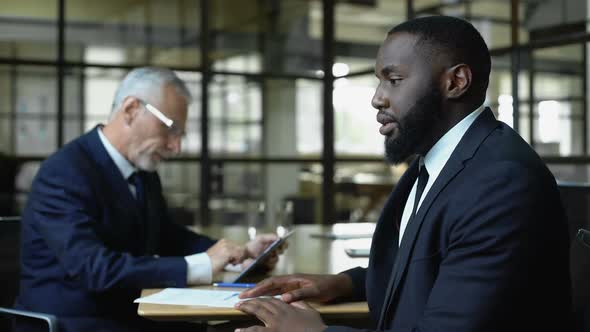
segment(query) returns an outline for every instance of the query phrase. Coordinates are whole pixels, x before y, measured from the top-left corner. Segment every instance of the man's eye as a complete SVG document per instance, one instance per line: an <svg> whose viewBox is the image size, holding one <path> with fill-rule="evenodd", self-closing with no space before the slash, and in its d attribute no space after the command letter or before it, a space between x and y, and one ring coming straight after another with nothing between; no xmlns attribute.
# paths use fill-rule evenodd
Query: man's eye
<svg viewBox="0 0 590 332"><path fill-rule="evenodd" d="M390 79L389 81L391 84L392 85L397 85L403 80L400 78L392 78L394 79Z"/></svg>

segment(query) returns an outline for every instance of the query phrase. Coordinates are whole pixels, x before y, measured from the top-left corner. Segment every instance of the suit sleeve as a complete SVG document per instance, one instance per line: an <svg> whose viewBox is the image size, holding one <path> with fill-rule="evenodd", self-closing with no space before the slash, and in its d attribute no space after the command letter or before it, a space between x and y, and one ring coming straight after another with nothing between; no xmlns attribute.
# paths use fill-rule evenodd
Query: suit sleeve
<svg viewBox="0 0 590 332"><path fill-rule="evenodd" d="M186 227L171 220L166 201L162 194L162 189L160 180L158 175L154 174L158 192L160 195L162 205L161 210L166 218L162 218L160 226L161 233L160 236L161 251L162 255L171 256L185 256L194 254L204 252L214 245L217 241L206 236L193 232Z"/></svg>
<svg viewBox="0 0 590 332"><path fill-rule="evenodd" d="M547 229L547 224L539 224L540 220L558 217L550 207L552 199L559 199L547 176L540 175L512 162L501 162L482 169L476 177L466 181L464 191L458 192L449 207L454 219L445 231L449 241L447 252L442 253L442 262L424 311L416 326L397 328L394 332L467 331L485 331L486 324L495 319L510 319L511 315L517 315L520 305L526 305L526 300L513 296L523 289L527 289L527 283L535 282L526 271L533 264L542 264L543 259L535 259L551 241L551 230ZM332 332L367 331L338 326L333 326L326 330ZM473 183L478 183L477 188L473 188ZM466 189L471 183L471 189ZM456 301L448 299L461 299Z"/></svg>
<svg viewBox="0 0 590 332"><path fill-rule="evenodd" d="M351 269L341 272L347 275L351 278L353 286L353 297L349 300L354 301L366 301L366 288L365 284L366 272L366 268L358 267Z"/></svg>
<svg viewBox="0 0 590 332"><path fill-rule="evenodd" d="M184 256L204 252L217 242L217 241L206 236L198 234L190 230L186 227L178 224L172 221L168 217L168 221L162 223L161 228L162 232L161 236L162 252L164 255L177 256Z"/></svg>
<svg viewBox="0 0 590 332"><path fill-rule="evenodd" d="M55 167L55 163L41 168L33 186L30 198L30 209L32 224L55 256L67 276L73 280L78 280L81 286L92 292L101 292L113 289L137 289L170 286L177 287L186 287L187 266L183 257L170 257L134 256L129 253L116 251L107 247L98 236L99 226L96 221L100 213L88 179L82 171L67 164L62 167Z"/></svg>

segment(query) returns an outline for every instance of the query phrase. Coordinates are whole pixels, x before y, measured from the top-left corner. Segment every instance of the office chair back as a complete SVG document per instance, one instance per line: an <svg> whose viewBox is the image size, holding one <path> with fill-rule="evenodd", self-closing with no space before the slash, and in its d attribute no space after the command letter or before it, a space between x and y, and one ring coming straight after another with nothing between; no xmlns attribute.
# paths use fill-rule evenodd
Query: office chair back
<svg viewBox="0 0 590 332"><path fill-rule="evenodd" d="M19 276L20 220L18 217L0 217L0 286L2 290L0 293L0 306L5 307L11 307L18 293L19 281Z"/></svg>
<svg viewBox="0 0 590 332"><path fill-rule="evenodd" d="M579 331L590 331L590 231L584 229L580 229L577 234L575 239L572 244L570 253L571 261L572 285L573 305Z"/></svg>
<svg viewBox="0 0 590 332"><path fill-rule="evenodd" d="M568 224L570 243L573 243L580 228L590 229L590 183L564 182L558 181L558 187L568 220Z"/></svg>
<svg viewBox="0 0 590 332"><path fill-rule="evenodd" d="M19 276L20 258L20 217L0 217L0 331L11 331L13 324L13 319L18 319L26 322L29 327L42 328L46 331L53 332L58 331L57 318L53 315L22 310L13 309L14 301L18 293L20 274Z"/></svg>

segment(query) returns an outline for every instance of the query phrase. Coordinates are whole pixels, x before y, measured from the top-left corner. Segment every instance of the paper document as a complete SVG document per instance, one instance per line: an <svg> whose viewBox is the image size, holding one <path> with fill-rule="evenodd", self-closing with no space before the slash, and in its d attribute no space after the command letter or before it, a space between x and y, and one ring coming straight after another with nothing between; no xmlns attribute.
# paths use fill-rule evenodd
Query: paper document
<svg viewBox="0 0 590 332"><path fill-rule="evenodd" d="M242 291L214 290L207 290L184 288L167 288L159 292L145 297L136 299L133 303L146 303L157 304L180 305L203 306L233 308L235 304L244 300L237 297Z"/></svg>

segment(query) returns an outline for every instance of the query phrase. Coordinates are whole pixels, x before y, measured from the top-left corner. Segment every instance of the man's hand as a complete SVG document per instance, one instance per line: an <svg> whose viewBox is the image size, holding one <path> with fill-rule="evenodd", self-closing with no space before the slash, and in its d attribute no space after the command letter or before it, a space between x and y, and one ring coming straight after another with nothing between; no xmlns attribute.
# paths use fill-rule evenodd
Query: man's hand
<svg viewBox="0 0 590 332"><path fill-rule="evenodd" d="M352 281L347 274L327 275L295 274L268 278L260 282L253 288L243 292L238 296L243 299L252 297L282 295L282 300L288 303L303 300L309 300L321 302L327 302L339 298L351 296L353 291Z"/></svg>
<svg viewBox="0 0 590 332"><path fill-rule="evenodd" d="M268 246L278 239L278 235L269 233L267 234L261 234L246 244L247 253L249 258L255 258L259 256ZM266 269L271 270L275 267L278 260L278 256L287 248L287 243L285 242L275 251L271 255L264 263ZM243 264L245 268L252 263L252 260L248 260Z"/></svg>
<svg viewBox="0 0 590 332"><path fill-rule="evenodd" d="M245 247L236 244L225 239L220 239L216 244L209 248L206 252L211 259L212 267L213 274L220 273L227 264L237 264L242 262L247 256L247 252Z"/></svg>
<svg viewBox="0 0 590 332"><path fill-rule="evenodd" d="M324 331L327 327L322 320L318 312L304 302L296 302L289 304L274 298L260 298L241 302L236 305L236 309L240 310L247 314L254 315L264 323L266 327L256 326L236 330L236 332L248 332L295 331L318 332Z"/></svg>

